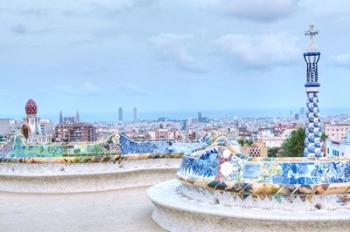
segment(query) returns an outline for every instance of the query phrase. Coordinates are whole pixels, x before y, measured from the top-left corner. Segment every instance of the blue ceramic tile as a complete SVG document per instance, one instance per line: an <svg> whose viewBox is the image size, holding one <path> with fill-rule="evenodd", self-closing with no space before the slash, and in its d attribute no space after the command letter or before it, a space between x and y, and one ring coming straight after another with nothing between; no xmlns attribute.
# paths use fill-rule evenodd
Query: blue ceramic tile
<svg viewBox="0 0 350 232"><path fill-rule="evenodd" d="M243 173L243 177L245 178L249 178L253 179L254 178L258 178L260 173L260 164L259 164L248 163L244 165Z"/></svg>

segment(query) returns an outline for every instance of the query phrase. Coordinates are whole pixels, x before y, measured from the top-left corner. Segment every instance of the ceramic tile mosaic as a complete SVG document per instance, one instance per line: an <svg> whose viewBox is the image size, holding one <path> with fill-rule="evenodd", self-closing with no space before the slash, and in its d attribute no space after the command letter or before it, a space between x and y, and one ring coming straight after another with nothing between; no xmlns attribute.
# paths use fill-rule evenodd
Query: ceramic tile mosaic
<svg viewBox="0 0 350 232"><path fill-rule="evenodd" d="M120 159L117 157L126 157L131 159L166 158L178 158L183 156L183 154L189 154L197 150L202 149L208 146L208 142L178 143L180 142L172 143L165 141L139 142L134 141L125 135L121 134L120 136L114 134L104 139L102 142L86 143L54 144L45 144L31 145L27 144L22 136L16 136L0 148L0 162L70 162L97 162L105 160L109 160Z"/></svg>
<svg viewBox="0 0 350 232"><path fill-rule="evenodd" d="M266 196L271 200L280 200L287 201L286 196L292 203L296 199L312 201L321 196L327 195L327 198L322 198L323 206L331 194L343 194L345 197L333 201L331 208L335 205L343 204L348 201L347 193L350 193L350 159L346 158L279 158L251 158L245 155L233 153L230 146L214 144L205 149L184 157L177 176L186 184L206 189L223 190L234 193L242 200L259 198L264 200ZM209 190L206 194L213 194Z"/></svg>
<svg viewBox="0 0 350 232"><path fill-rule="evenodd" d="M118 153L116 141L112 136L108 137L104 142L100 143L89 143L55 144L48 144L28 145L22 136L17 136L12 139L6 146L7 148L2 151L1 157L9 158L11 157L15 158L36 157L53 157L76 156L106 155L113 153L115 154Z"/></svg>
<svg viewBox="0 0 350 232"><path fill-rule="evenodd" d="M192 142L184 143L180 142L164 141L151 141L143 142L135 141L130 138L124 134L120 134L120 138L119 141L122 155L123 154L148 153L163 153L167 154L176 153L190 154L194 151L202 149L209 145L206 141L200 142Z"/></svg>

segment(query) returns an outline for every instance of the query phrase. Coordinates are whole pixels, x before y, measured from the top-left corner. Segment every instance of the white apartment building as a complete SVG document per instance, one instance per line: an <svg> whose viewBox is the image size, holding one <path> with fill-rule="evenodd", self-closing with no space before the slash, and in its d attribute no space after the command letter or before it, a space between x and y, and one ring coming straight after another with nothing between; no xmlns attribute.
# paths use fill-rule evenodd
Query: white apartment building
<svg viewBox="0 0 350 232"><path fill-rule="evenodd" d="M14 134L15 129L16 125L16 121L12 119L0 119L0 135L4 136L8 136L9 135Z"/></svg>
<svg viewBox="0 0 350 232"><path fill-rule="evenodd" d="M285 140L285 138L281 137L276 137L270 136L272 137L261 137L260 140L261 141L265 143L267 147L268 148L272 148L281 147L283 143Z"/></svg>
<svg viewBox="0 0 350 232"><path fill-rule="evenodd" d="M345 139L346 139L348 131L350 131L350 124L343 124L345 123L339 124L334 124L326 123L324 127L325 134L327 135L329 140L336 141L341 141Z"/></svg>
<svg viewBox="0 0 350 232"><path fill-rule="evenodd" d="M350 157L350 141L341 141L343 142L327 140L326 143L326 156L329 157Z"/></svg>

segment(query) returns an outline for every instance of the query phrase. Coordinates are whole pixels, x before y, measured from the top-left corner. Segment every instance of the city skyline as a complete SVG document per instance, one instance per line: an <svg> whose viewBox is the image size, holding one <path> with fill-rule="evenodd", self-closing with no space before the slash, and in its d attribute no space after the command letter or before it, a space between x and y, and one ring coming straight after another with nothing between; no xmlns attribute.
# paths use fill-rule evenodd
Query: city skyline
<svg viewBox="0 0 350 232"><path fill-rule="evenodd" d="M294 118L296 114L300 117L304 117L304 113L302 116L296 108L295 111L290 111L286 110L278 110L272 111L268 110L258 111L250 110L252 111L243 111L239 110L235 111L202 111L206 118L215 120L227 118L265 118L263 117L272 118L276 118L280 117L285 118L287 117ZM170 120L174 120L197 119L198 115L196 114L199 113L194 111L152 112L148 112L142 111L138 113L137 121L152 121L157 120L160 118L165 118ZM97 114L95 113L88 113L84 112L80 113L83 122L118 122L118 111L113 112L106 112ZM349 114L346 109L322 109L322 111L327 113L321 115L321 117L335 116L345 114ZM38 117L39 116L44 119L48 119L54 122L59 122L59 111L53 114L42 113L39 109ZM20 109L17 114L8 116L10 115L3 114L4 116L0 118L9 119L22 120L25 115L23 109ZM128 122L134 122L133 117L133 112L131 108L123 113L123 121ZM68 116L69 114L73 115L74 112L68 112Z"/></svg>
<svg viewBox="0 0 350 232"><path fill-rule="evenodd" d="M299 117L304 118L306 107L302 107L298 109L273 109L253 110L255 109L247 110L206 110L197 112L193 111L147 111L141 110L140 115L137 107L127 107L125 111L122 107L118 107L115 111L107 112L82 112L82 121L89 122L123 122L152 121L164 118L170 120L175 120L194 119L207 121L209 119L218 120L216 119L241 118L277 118L281 117L284 118L288 117L292 118ZM75 120L80 121L80 111L78 110L73 112L60 110L53 114L48 114L45 109L41 109L40 104L38 104L38 114L41 118L48 119L54 122L71 121ZM349 110L345 108L327 108L321 111L320 117L325 117L349 114ZM25 108L23 107L17 110L16 114L0 113L0 116L5 119L9 119L22 120L25 114Z"/></svg>
<svg viewBox="0 0 350 232"><path fill-rule="evenodd" d="M316 23L322 36L317 42L317 46L322 48L321 71L323 86L320 95L322 106L321 114L327 113L331 107L343 112L350 108L346 93L349 70L350 50L343 46L350 34L347 29L349 5L348 1L324 1L320 4L313 4L316 0L300 1L289 0L281 2L273 0L263 1L256 0L254 4L248 5L243 0L230 4L222 0L209 1L183 0L175 2L167 1L130 0L110 2L93 1L70 3L63 1L48 4L40 2L29 4L17 0L0 6L4 16L2 29L0 66L3 71L0 93L0 103L4 109L0 117L21 117L24 102L31 97L40 104L40 116L56 117L58 109L73 113L78 108L84 115L97 114L93 117L104 119L108 115L116 114L115 109L119 106L127 110L137 106L141 119L143 112L182 112L213 111L239 112L255 111L260 112L275 110L287 114L291 108L296 111L301 107L305 107L302 84L305 78L305 68L301 54L308 48L303 33L309 23ZM258 11L263 4L271 6L262 12ZM175 23L171 22L175 18L179 20Z"/></svg>

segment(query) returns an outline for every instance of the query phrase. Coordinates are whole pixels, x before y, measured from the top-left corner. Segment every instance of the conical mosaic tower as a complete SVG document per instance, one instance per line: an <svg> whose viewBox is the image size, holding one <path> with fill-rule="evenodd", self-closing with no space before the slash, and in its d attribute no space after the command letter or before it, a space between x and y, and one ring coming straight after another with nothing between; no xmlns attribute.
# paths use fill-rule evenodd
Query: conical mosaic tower
<svg viewBox="0 0 350 232"><path fill-rule="evenodd" d="M307 97L307 104L306 102L307 109L306 113L307 121L305 127L305 140L304 157L322 157L321 129L321 125L319 115L319 103L318 96L320 85L318 81L318 63L320 58L321 52L317 51L315 47L313 38L319 33L314 28L311 24L309 30L304 33L310 38L310 43L307 51L303 54L307 67L306 83L305 85Z"/></svg>

